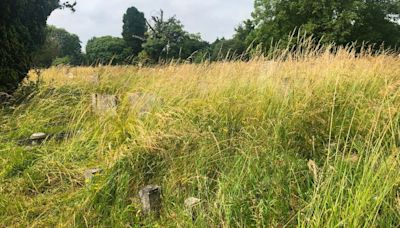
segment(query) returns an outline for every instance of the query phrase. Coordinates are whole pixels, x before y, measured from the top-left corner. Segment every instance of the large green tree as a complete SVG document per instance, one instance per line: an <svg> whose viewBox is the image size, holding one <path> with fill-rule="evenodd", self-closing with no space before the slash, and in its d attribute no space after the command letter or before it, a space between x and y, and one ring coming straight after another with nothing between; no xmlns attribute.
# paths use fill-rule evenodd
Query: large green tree
<svg viewBox="0 0 400 228"><path fill-rule="evenodd" d="M42 68L46 68L52 65L53 61L60 55L60 51L59 44L54 39L50 39L47 35L45 41L43 44L34 54L32 58L34 67Z"/></svg>
<svg viewBox="0 0 400 228"><path fill-rule="evenodd" d="M36 66L43 67L47 67L51 65L55 59L66 59L68 60L67 64L73 65L77 65L81 64L82 59L81 46L81 42L78 36L70 33L64 29L53 26L47 26L46 31L46 38L45 42L36 54L35 53L34 60Z"/></svg>
<svg viewBox="0 0 400 228"><path fill-rule="evenodd" d="M66 3L62 4L57 0L1 0L0 3L0 91L11 92L16 89L19 83L24 79L33 63L32 56L35 51L42 45L45 40L45 31L47 18L53 10L64 6L73 7L73 4Z"/></svg>
<svg viewBox="0 0 400 228"><path fill-rule="evenodd" d="M61 28L57 28L54 26L48 26L47 31L47 38L53 40L58 44L59 48L59 58L68 57L72 60L69 64L76 65L80 64L81 60L81 42L79 38L76 34L72 34L67 31L66 30Z"/></svg>
<svg viewBox="0 0 400 228"><path fill-rule="evenodd" d="M114 65L121 64L126 64L132 52L131 48L129 48L125 41L121 38L109 36L102 37L95 37L89 40L86 47L86 57L90 64L110 64Z"/></svg>
<svg viewBox="0 0 400 228"><path fill-rule="evenodd" d="M250 35L254 30L254 25L252 20L246 20L235 29L235 33L233 38L229 39L221 38L223 39L218 39L213 43L211 45L211 60L215 61L216 60L221 60L230 59L228 60L237 59L241 59L243 60L248 59L249 56L247 52L246 52L251 45L252 40Z"/></svg>
<svg viewBox="0 0 400 228"><path fill-rule="evenodd" d="M147 31L146 20L144 14L134 7L129 7L123 17L123 30L122 35L124 40L125 40L129 47L131 47L133 55L137 55L142 49L142 45L145 39L145 32Z"/></svg>
<svg viewBox="0 0 400 228"><path fill-rule="evenodd" d="M399 45L400 39L400 25L389 19L388 15L398 15L400 12L400 1L396 0L326 0L321 1L309 0L255 0L255 10L253 15L257 28L252 35L252 38L267 45L273 41L282 40L287 40L288 35L296 29L312 34L315 38L319 39L323 38L323 42L334 42L341 45L357 41L361 42L366 41L379 44L385 43L388 46L392 46Z"/></svg>
<svg viewBox="0 0 400 228"><path fill-rule="evenodd" d="M153 62L166 61L172 59L185 59L193 60L196 54L207 48L209 46L207 42L203 41L199 35L189 33L185 31L181 22L174 17L164 20L162 10L160 16L156 16L152 17L152 25L149 25L149 30L147 33L147 39L143 46L143 51L142 56L148 57Z"/></svg>

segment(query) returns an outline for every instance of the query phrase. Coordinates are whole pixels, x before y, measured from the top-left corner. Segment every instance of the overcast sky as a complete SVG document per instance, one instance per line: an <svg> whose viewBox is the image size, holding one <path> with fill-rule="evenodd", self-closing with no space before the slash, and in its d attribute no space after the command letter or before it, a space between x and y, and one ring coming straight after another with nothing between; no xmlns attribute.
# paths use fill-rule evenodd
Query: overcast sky
<svg viewBox="0 0 400 228"><path fill-rule="evenodd" d="M106 35L121 36L122 28L122 18L127 8L134 6L145 13L146 18L159 14L159 10L163 9L166 17L176 15L179 20L184 24L186 30L192 33L201 33L203 39L212 42L218 37L231 37L234 32L234 28L238 25L245 19L249 18L253 9L253 0L77 0L76 12L74 13L68 10L58 10L53 12L48 21L49 24L64 28L68 31L77 34L80 38L84 47L87 41L94 36L102 36Z"/></svg>

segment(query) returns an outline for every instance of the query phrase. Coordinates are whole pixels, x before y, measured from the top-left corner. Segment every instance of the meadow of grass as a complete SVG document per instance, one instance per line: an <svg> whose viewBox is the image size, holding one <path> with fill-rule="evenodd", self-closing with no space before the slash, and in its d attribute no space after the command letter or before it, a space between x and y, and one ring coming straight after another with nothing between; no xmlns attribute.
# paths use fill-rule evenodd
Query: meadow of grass
<svg viewBox="0 0 400 228"><path fill-rule="evenodd" d="M196 64L174 64L146 68L117 66L65 68L50 68L41 74L42 82L22 88L15 99L0 109L0 227L52 227L135 227L139 226L186 227L399 227L400 220L400 57L383 52L379 54L355 53L349 49L338 49L333 55L331 51L285 54L283 58L256 58L248 62L237 61ZM138 192L144 185L157 184L162 187L163 207L159 218L142 216ZM115 113L93 113L91 106L91 93L117 94L122 101ZM126 95L133 92L149 93L160 98L147 115L137 115L126 100ZM55 134L66 131L72 136L64 140L49 139L43 145L27 146L18 142L36 132ZM197 196L201 201L194 221L184 206L184 199ZM89 168L102 168L103 172L86 182L82 173Z"/></svg>

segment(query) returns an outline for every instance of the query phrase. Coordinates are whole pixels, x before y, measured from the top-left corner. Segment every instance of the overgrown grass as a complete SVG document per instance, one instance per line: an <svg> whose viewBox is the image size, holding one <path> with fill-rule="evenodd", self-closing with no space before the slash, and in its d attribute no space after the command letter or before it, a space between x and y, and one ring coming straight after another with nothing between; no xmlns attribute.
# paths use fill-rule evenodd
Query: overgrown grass
<svg viewBox="0 0 400 228"><path fill-rule="evenodd" d="M400 225L400 111L400 58L386 53L376 55L365 53L358 55L347 49L337 49L334 54L330 51L285 54L284 58L275 57L268 61L260 58L247 62L206 63L198 65L170 65L151 68L117 67L47 69L43 74L43 84L12 104L2 108L0 112L0 226L39 227L55 226L102 227L150 226L209 227L285 226L316 227L396 227ZM142 217L138 191L148 183L162 186L163 206L160 218ZM160 99L147 115L138 115L127 106L126 97L128 92L141 92L155 95ZM123 101L115 113L94 114L91 109L91 93L118 94ZM64 140L50 139L40 146L27 146L18 142L36 132L44 132L55 135L66 132L72 136ZM201 198L201 204L194 221L185 209L183 201L189 197ZM103 168L103 172L89 181L84 180L83 173L87 168Z"/></svg>

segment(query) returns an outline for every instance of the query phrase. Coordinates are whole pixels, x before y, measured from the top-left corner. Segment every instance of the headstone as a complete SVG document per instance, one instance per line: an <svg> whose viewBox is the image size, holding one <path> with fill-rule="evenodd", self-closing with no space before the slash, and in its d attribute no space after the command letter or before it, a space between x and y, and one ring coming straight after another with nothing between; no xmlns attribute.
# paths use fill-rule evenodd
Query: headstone
<svg viewBox="0 0 400 228"><path fill-rule="evenodd" d="M201 202L201 200L197 198L193 197L188 197L184 202L185 207L187 211L191 217L193 221L197 219L196 218L198 213L198 208Z"/></svg>
<svg viewBox="0 0 400 228"><path fill-rule="evenodd" d="M158 217L160 215L161 205L161 187L156 185L148 185L139 191L139 195L141 199L142 205L142 210L144 215L154 214Z"/></svg>
<svg viewBox="0 0 400 228"><path fill-rule="evenodd" d="M157 96L147 93L135 92L137 93L130 93L127 95L129 104L130 106L131 107L138 110L140 116L147 113L150 112L152 107L157 104L158 100Z"/></svg>
<svg viewBox="0 0 400 228"><path fill-rule="evenodd" d="M107 112L116 112L118 101L118 99L116 95L102 94L92 94L92 107L94 112L101 114Z"/></svg>
<svg viewBox="0 0 400 228"><path fill-rule="evenodd" d="M94 169L89 169L84 172L83 175L86 181L88 181L92 179L93 177L94 176L100 174L102 171L102 169L98 168L92 168Z"/></svg>

